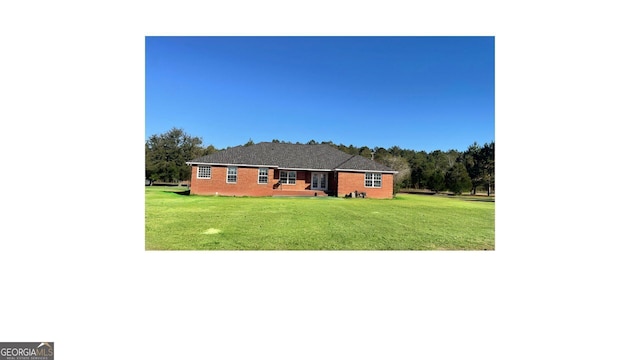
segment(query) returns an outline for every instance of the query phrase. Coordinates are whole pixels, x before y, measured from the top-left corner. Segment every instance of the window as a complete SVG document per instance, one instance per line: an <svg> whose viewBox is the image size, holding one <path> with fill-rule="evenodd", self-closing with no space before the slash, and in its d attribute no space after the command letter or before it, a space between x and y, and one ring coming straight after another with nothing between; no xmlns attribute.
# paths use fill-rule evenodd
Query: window
<svg viewBox="0 0 640 360"><path fill-rule="evenodd" d="M259 168L258 180L258 184L267 184L268 182L268 168Z"/></svg>
<svg viewBox="0 0 640 360"><path fill-rule="evenodd" d="M236 183L237 181L237 167L228 167L227 170L227 183Z"/></svg>
<svg viewBox="0 0 640 360"><path fill-rule="evenodd" d="M365 173L365 187L369 187L380 188L381 186L382 181L382 177L380 173Z"/></svg>
<svg viewBox="0 0 640 360"><path fill-rule="evenodd" d="M210 179L211 177L211 166L207 166L199 165L197 171L197 178L200 179Z"/></svg>
<svg viewBox="0 0 640 360"><path fill-rule="evenodd" d="M296 183L296 171L282 171L281 169L280 174L280 182L283 184L290 184L292 185Z"/></svg>

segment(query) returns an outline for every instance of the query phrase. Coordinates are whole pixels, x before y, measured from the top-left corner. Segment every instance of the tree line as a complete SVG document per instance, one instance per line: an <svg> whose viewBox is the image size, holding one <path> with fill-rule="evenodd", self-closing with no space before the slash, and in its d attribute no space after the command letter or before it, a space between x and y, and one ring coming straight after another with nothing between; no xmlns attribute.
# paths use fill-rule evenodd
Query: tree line
<svg viewBox="0 0 640 360"><path fill-rule="evenodd" d="M436 192L449 191L458 194L468 191L475 195L480 191L490 194L495 191L495 141L481 145L475 142L464 151L450 150L446 151L438 150L430 152L403 149L397 146L387 148L336 144L331 141L318 142L311 140L306 144L326 144L352 155L358 155L371 159L387 166L399 172L394 176L394 192L404 189L428 190ZM145 141L145 177L154 182L170 182L174 183L191 179L191 169L185 162L218 151L213 145L203 146L201 138L192 136L177 128L173 128L165 133L152 135ZM273 138L273 143L293 143ZM255 143L250 139L244 146L251 145Z"/></svg>

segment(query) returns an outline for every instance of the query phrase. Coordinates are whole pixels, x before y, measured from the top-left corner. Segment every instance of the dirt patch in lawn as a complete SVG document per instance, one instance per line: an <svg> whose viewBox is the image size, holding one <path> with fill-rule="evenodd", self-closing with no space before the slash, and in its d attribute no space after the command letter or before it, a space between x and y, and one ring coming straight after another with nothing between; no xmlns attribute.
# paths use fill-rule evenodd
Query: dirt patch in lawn
<svg viewBox="0 0 640 360"><path fill-rule="evenodd" d="M214 228L210 228L206 230L202 233L205 234L217 234L221 232L221 230L219 229Z"/></svg>

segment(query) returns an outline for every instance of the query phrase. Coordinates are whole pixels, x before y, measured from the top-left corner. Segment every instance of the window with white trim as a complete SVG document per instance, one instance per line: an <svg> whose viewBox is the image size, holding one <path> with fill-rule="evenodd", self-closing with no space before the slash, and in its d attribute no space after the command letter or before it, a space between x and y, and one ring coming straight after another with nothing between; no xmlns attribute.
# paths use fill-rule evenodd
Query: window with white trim
<svg viewBox="0 0 640 360"><path fill-rule="evenodd" d="M367 187L380 188L382 183L382 178L381 173L365 173L365 187Z"/></svg>
<svg viewBox="0 0 640 360"><path fill-rule="evenodd" d="M281 184L288 184L292 185L296 183L296 171L282 171L281 169L280 174L280 180Z"/></svg>
<svg viewBox="0 0 640 360"><path fill-rule="evenodd" d="M267 184L268 182L268 168L259 168L258 179L258 184Z"/></svg>
<svg viewBox="0 0 640 360"><path fill-rule="evenodd" d="M227 183L236 183L237 181L237 167L227 167Z"/></svg>
<svg viewBox="0 0 640 360"><path fill-rule="evenodd" d="M199 165L198 164L197 171L197 178L200 179L210 179L211 177L211 166Z"/></svg>

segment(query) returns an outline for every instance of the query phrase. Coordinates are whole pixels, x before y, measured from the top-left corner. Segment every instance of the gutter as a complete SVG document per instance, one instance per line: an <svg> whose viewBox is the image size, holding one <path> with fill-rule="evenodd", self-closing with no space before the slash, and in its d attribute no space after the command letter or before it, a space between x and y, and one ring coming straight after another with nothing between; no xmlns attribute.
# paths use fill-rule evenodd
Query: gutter
<svg viewBox="0 0 640 360"><path fill-rule="evenodd" d="M348 169L334 169L334 171L351 172L375 172L380 173L397 174L398 172L399 171L377 170L366 170Z"/></svg>
<svg viewBox="0 0 640 360"><path fill-rule="evenodd" d="M334 171L351 172L375 172L382 173L397 174L399 171L387 170L381 170L369 169L365 170L361 169L342 169L338 168L332 169L321 169L305 168L283 167L275 165L264 165L244 164L222 163L193 162L190 161L185 163L188 165L202 165L225 166L238 166L242 167L265 168L272 168L285 170L304 171L330 172Z"/></svg>

